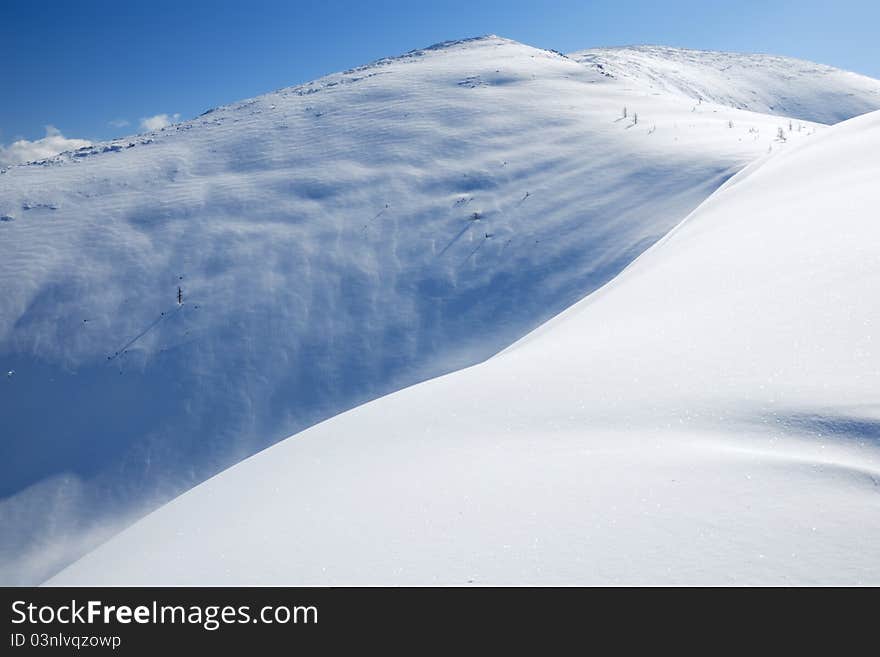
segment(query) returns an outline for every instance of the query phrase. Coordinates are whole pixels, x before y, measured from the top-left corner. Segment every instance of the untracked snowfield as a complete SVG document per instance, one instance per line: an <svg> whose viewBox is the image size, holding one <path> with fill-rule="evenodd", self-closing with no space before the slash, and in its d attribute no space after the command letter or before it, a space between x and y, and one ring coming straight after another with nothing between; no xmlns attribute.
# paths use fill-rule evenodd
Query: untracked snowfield
<svg viewBox="0 0 880 657"><path fill-rule="evenodd" d="M879 186L880 112L840 124L737 175L613 281L485 363L404 390L335 417L250 458L174 500L48 581L53 584L880 584L880 329Z"/></svg>
<svg viewBox="0 0 880 657"><path fill-rule="evenodd" d="M0 170L0 520L0 584L42 581L133 521L207 478L294 433L383 395L487 359L609 281L738 172L817 139L827 126L754 111L788 108L827 122L879 107L876 81L814 65L786 69L788 78L732 75L722 81L728 95L703 93L721 84L712 69L724 54L669 50L664 57L706 60L660 90L656 73L631 79L564 56L492 36L442 44L213 110L164 130L95 145L45 161ZM364 467L344 481L326 469L319 471L367 503L372 493L360 477L424 477L425 495L440 499L440 490L406 460L418 441L396 450L391 433L378 445L368 431L353 428L327 441L295 440L316 451L288 472L291 486L312 482L310 460L363 459ZM720 390L736 378L719 368L715 376L670 378L659 368L676 350L671 326L648 322L654 304L677 289L662 289L663 294L631 307L614 328L615 340L640 329L658 338L651 353L638 352L639 379L663 378L662 393L687 385ZM613 342L594 326L585 345L561 357L585 369L629 372L630 342ZM614 414L613 400L666 407L640 387L617 390L607 382L596 385L584 414L608 414L607 426L626 433L631 411ZM420 531L420 521L376 502L372 517L387 518L374 531ZM750 246L728 270L727 286L738 285L752 255L770 247L756 228ZM552 417L565 396L529 404L511 396L511 413ZM499 441L499 468L527 467L534 446L529 437L523 454ZM538 360L514 375L520 385L562 375ZM798 343L794 328L779 342L831 349L807 336L819 327L811 316ZM455 450L469 442L437 428L450 458L483 458ZM319 581L319 571L302 567L281 579ZM796 243L777 242L767 259L777 264ZM293 526L285 530L324 549L330 545L326 531L306 540ZM731 314L697 299L687 312ZM359 581L367 577L366 563L349 559ZM432 580L435 571L414 569L410 580ZM338 514L312 496L313 513ZM791 191L792 200L807 199L810 183ZM507 383L481 391L500 401ZM761 104L737 101L757 89ZM804 372L805 382L824 386L823 378ZM450 564L435 575L457 581ZM309 527L302 506L289 511ZM837 171L812 176L824 183ZM508 505L503 489L493 504ZM790 275L815 277L816 268ZM821 299L797 299L808 308Z"/></svg>

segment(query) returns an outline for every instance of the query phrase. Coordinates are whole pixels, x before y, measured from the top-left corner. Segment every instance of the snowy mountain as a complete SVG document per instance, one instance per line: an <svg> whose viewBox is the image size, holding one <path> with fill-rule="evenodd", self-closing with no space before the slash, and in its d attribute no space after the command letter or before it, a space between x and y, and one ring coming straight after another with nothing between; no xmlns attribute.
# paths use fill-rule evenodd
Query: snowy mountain
<svg viewBox="0 0 880 657"><path fill-rule="evenodd" d="M221 108L164 130L91 146L46 161L0 171L0 341L2 440L0 444L0 582L38 582L152 508L276 441L366 401L488 358L610 280L741 168L815 138L823 126L707 104L603 75L564 56L493 36L439 45Z"/></svg>
<svg viewBox="0 0 880 657"><path fill-rule="evenodd" d="M849 584L880 582L880 349L878 345L880 262L875 251L878 238L880 112L848 121L742 171L613 281L487 362L404 390L342 414L254 456L190 491L120 534L48 582L53 584L236 584L429 583L466 584L556 583Z"/></svg>
<svg viewBox="0 0 880 657"><path fill-rule="evenodd" d="M807 61L781 56L717 52L655 46L636 46L616 48L597 48L570 53L570 57L602 74L664 93L673 93L693 100L719 104L754 111L831 124L880 108L880 81L862 75Z"/></svg>

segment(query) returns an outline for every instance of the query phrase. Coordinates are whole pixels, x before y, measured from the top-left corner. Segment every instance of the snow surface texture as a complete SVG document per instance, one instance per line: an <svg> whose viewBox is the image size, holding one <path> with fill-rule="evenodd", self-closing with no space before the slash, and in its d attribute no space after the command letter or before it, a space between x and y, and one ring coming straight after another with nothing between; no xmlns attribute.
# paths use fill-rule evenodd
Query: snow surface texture
<svg viewBox="0 0 880 657"><path fill-rule="evenodd" d="M144 512L287 435L401 387L484 360L606 282L746 164L808 139L820 126L703 103L613 79L558 54L491 37L436 46L212 111L162 131L90 146L35 165L6 168L0 175L0 359L2 370L0 465L0 582L38 582Z"/></svg>
<svg viewBox="0 0 880 657"><path fill-rule="evenodd" d="M597 48L570 53L570 57L603 74L641 86L647 86L659 92L679 94L694 101L711 102L750 110L831 124L880 108L880 81L862 75L807 61L781 56L716 52L653 46L637 46L618 48Z"/></svg>
<svg viewBox="0 0 880 657"><path fill-rule="evenodd" d="M328 420L237 465L151 514L52 579L49 584L536 584L880 584L880 355L880 322L878 238L880 112L849 121L741 173L699 207L690 217L610 283L499 355L477 366L411 387Z"/></svg>

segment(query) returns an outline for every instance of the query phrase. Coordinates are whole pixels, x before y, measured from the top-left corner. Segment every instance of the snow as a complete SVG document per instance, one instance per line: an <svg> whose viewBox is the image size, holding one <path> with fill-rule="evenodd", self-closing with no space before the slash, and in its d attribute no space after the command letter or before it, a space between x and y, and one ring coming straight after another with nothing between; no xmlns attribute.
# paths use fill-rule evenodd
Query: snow
<svg viewBox="0 0 880 657"><path fill-rule="evenodd" d="M563 56L494 36L439 45L207 112L195 119L149 133L81 148L33 165L0 168L0 252L0 367L16 375L2 379L0 449L0 582L39 582L160 504L273 443L339 413L412 384L481 362L606 283L738 171L819 137L825 126L735 109L613 78ZM405 451L387 456L389 467L405 464ZM800 89L825 82L805 74ZM381 467L369 475L382 479L389 471Z"/></svg>
<svg viewBox="0 0 880 657"><path fill-rule="evenodd" d="M611 282L485 363L417 385L343 413L238 464L152 513L49 581L49 585L126 584L880 584L880 350L877 345L880 263L876 256L880 111L829 129L739 173Z"/></svg>
<svg viewBox="0 0 880 657"><path fill-rule="evenodd" d="M635 85L688 98L761 112L831 124L880 108L880 81L861 75L829 66L783 56L718 52L656 46L635 46L619 48L597 48L570 53L570 57L601 73Z"/></svg>

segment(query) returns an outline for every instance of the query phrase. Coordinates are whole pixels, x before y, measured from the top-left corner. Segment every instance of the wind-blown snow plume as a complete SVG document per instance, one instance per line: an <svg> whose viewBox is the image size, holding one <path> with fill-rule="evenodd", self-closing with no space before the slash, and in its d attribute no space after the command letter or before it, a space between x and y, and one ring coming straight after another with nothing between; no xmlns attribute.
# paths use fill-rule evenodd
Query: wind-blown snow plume
<svg viewBox="0 0 880 657"><path fill-rule="evenodd" d="M486 363L408 388L337 416L246 460L173 501L114 538L49 582L54 585L610 584L880 584L880 347L877 343L880 277L877 166L880 112L841 124L739 174L610 283Z"/></svg>

